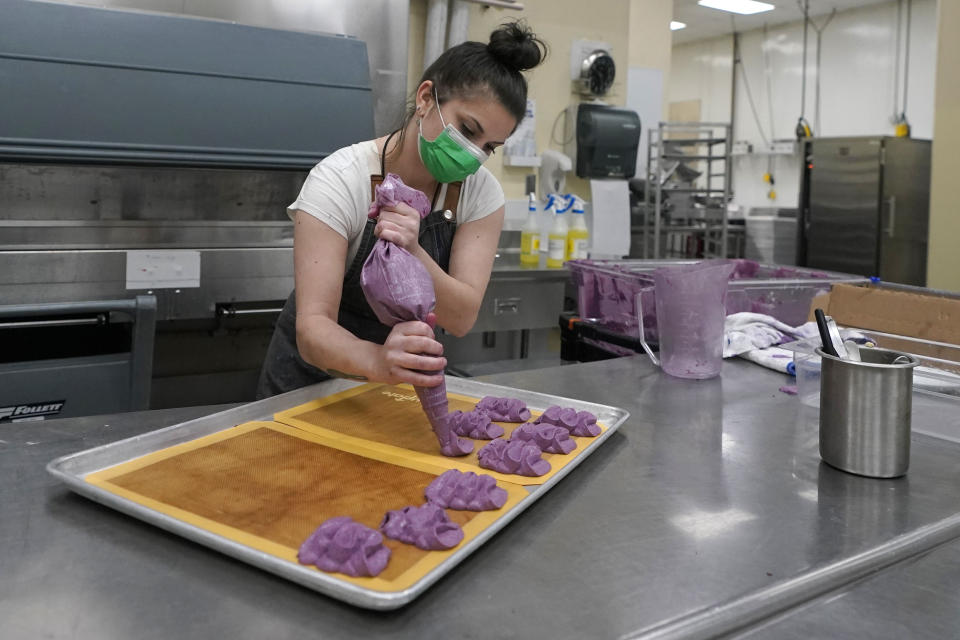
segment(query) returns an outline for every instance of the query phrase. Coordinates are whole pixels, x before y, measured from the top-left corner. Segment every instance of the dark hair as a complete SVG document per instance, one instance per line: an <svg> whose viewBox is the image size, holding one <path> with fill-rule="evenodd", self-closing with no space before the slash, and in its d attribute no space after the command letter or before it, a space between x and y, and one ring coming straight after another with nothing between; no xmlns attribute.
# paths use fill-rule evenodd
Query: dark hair
<svg viewBox="0 0 960 640"><path fill-rule="evenodd" d="M452 98L463 98L489 91L519 123L526 113L527 83L521 72L537 66L547 55L547 45L535 35L524 22L518 20L505 23L492 32L488 43L468 41L452 47L441 54L424 72L417 86L428 80L434 84L440 104ZM414 104L408 111L401 127L401 135L398 145L402 144L403 132L416 111Z"/></svg>
<svg viewBox="0 0 960 640"><path fill-rule="evenodd" d="M537 66L546 55L546 46L523 22L515 21L503 24L491 33L490 40L487 44L469 41L453 47L444 52L426 69L419 83L429 80L436 86L440 103L455 97L467 97L484 90L489 90L519 123L526 113L527 83L521 72Z"/></svg>

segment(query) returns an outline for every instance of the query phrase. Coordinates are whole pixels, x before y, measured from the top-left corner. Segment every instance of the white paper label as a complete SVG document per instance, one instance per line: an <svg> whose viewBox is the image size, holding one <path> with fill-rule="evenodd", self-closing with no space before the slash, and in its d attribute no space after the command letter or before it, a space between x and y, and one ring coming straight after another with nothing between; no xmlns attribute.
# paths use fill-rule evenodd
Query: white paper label
<svg viewBox="0 0 960 640"><path fill-rule="evenodd" d="M188 250L148 250L146 251L128 251L126 266L126 289L196 288L200 286L200 252Z"/></svg>
<svg viewBox="0 0 960 640"><path fill-rule="evenodd" d="M565 256L565 238L549 238L548 249L548 257L553 260L563 260Z"/></svg>

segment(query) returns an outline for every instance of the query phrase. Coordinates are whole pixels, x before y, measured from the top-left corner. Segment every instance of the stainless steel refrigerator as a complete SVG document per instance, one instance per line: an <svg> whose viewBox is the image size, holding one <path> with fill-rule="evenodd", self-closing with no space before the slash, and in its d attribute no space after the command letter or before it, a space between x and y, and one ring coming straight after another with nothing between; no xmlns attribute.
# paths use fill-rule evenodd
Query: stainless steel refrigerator
<svg viewBox="0 0 960 640"><path fill-rule="evenodd" d="M800 202L800 232L798 236L798 255L801 265L828 270L880 277L884 281L925 286L928 236L931 141L889 137L812 138L803 142L804 158L801 179Z"/></svg>

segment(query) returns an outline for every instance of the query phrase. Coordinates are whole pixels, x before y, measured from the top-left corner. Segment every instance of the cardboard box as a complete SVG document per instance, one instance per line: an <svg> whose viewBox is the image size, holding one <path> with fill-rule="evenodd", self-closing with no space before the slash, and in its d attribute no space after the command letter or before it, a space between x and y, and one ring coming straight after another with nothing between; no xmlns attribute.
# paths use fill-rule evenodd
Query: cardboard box
<svg viewBox="0 0 960 640"><path fill-rule="evenodd" d="M863 329L955 345L960 345L960 298L952 297L919 291L904 291L874 286L860 286L836 283L828 294L816 297L811 303L810 320L814 319L813 310L820 307L841 326ZM956 359L957 348L942 347L899 341L894 338L880 339L880 346L888 348L952 361Z"/></svg>

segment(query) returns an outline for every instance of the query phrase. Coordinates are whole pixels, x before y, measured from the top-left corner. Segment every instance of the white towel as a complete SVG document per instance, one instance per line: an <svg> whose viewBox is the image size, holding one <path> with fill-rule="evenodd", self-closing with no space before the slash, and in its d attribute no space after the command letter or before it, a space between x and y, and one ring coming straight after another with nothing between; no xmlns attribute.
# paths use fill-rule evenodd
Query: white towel
<svg viewBox="0 0 960 640"><path fill-rule="evenodd" d="M795 375L793 359L793 352L776 346L772 346L764 349L755 349L739 354L740 357L775 371L791 375Z"/></svg>
<svg viewBox="0 0 960 640"><path fill-rule="evenodd" d="M724 329L724 342L723 357L727 358L742 354L756 349L761 349L786 342L788 338L792 340L816 337L819 333L815 322L809 322L797 327L792 327L768 315L746 312L730 314L726 317Z"/></svg>

